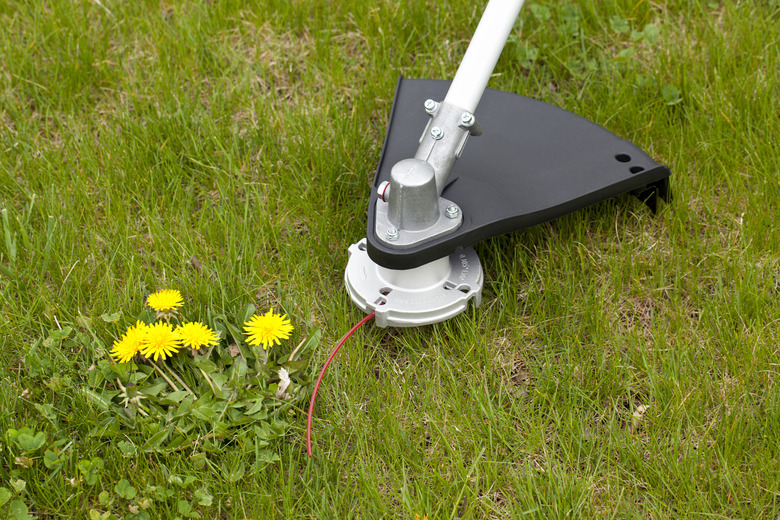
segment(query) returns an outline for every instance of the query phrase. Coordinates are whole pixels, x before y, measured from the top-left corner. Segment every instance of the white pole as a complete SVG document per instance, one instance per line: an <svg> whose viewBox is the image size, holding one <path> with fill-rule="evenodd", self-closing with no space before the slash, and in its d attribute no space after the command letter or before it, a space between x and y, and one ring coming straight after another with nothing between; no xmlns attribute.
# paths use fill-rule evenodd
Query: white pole
<svg viewBox="0 0 780 520"><path fill-rule="evenodd" d="M444 101L473 113L476 109L516 19L525 0L489 0L481 19L454 78Z"/></svg>

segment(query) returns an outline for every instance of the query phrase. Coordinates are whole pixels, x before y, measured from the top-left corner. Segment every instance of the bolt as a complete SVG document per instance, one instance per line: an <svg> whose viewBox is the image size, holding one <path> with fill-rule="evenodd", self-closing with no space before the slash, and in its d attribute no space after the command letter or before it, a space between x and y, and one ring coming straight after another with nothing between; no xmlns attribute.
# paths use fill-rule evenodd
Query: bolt
<svg viewBox="0 0 780 520"><path fill-rule="evenodd" d="M386 233L386 237L388 241L394 241L398 239L398 230L395 228L389 228Z"/></svg>
<svg viewBox="0 0 780 520"><path fill-rule="evenodd" d="M430 133L432 138L436 140L439 140L443 138L444 134L443 130L440 127L436 126L431 129Z"/></svg>
<svg viewBox="0 0 780 520"><path fill-rule="evenodd" d="M427 99L424 104L425 109L429 114L435 112L436 108L437 110L438 103L433 100L434 99Z"/></svg>
<svg viewBox="0 0 780 520"><path fill-rule="evenodd" d="M447 218L452 219L458 218L460 211L459 207L457 205L451 204L453 205L449 205L446 209L445 214Z"/></svg>
<svg viewBox="0 0 780 520"><path fill-rule="evenodd" d="M474 118L473 114L466 112L464 112L461 117L461 121L464 126L468 127L472 126L474 122Z"/></svg>
<svg viewBox="0 0 780 520"><path fill-rule="evenodd" d="M377 194L380 200L384 202L387 202L389 194L389 190L390 184L388 181L383 181L379 186L377 190Z"/></svg>

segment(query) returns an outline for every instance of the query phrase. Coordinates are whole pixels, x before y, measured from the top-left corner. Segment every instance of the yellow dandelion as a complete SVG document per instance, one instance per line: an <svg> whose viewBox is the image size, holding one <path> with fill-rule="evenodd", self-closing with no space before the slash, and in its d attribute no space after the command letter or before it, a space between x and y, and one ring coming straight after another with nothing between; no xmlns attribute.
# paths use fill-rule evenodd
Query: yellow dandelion
<svg viewBox="0 0 780 520"><path fill-rule="evenodd" d="M146 334L147 325L141 321L137 321L136 326L129 326L126 332L121 339L113 344L113 348L110 352L111 356L115 358L117 362L124 363L129 362L137 354Z"/></svg>
<svg viewBox="0 0 780 520"><path fill-rule="evenodd" d="M177 327L175 332L181 340L184 347L189 347L196 350L205 347L218 344L219 338L217 333L205 325L199 322L190 322Z"/></svg>
<svg viewBox="0 0 780 520"><path fill-rule="evenodd" d="M264 349L267 349L275 344L280 344L280 339L288 339L293 328L286 315L278 315L273 313L273 310L269 310L265 315L255 315L244 324L244 332L248 337L247 341L250 345L257 346L262 345Z"/></svg>
<svg viewBox="0 0 780 520"><path fill-rule="evenodd" d="M181 340L178 334L175 333L172 325L162 322L158 322L153 325L147 327L147 331L140 347L140 351L142 355L149 359L153 357L155 362L160 358L165 359L178 351L181 346Z"/></svg>
<svg viewBox="0 0 780 520"><path fill-rule="evenodd" d="M150 295L147 300L147 304L156 311L161 312L169 312L174 311L183 304L183 299L180 291L167 289L158 291Z"/></svg>

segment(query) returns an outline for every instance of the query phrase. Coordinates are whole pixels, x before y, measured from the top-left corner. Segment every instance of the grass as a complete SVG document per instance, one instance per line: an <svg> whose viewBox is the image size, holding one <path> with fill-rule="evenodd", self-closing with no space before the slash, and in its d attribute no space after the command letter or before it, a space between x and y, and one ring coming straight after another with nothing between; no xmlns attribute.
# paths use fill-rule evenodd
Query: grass
<svg viewBox="0 0 780 520"><path fill-rule="evenodd" d="M364 214L397 76L452 78L485 2L254 2L0 2L0 195L3 235L0 239L0 403L0 433L27 426L62 444L63 470L53 473L38 459L27 469L4 438L0 479L39 519L91 515L136 518L260 518L566 518L775 518L780 512L778 340L780 336L780 157L776 143L780 130L780 4L776 1L529 1L489 85L539 99L578 113L633 141L671 169L674 200L655 215L626 195L542 226L477 245L486 276L483 306L442 324L409 330L365 329L351 340L327 375L315 421L315 459L306 460L301 414L287 440L273 446L282 461L266 464L240 445L205 462L186 453L124 455L115 441L94 435L100 414L76 390L83 382L66 368L68 361L101 359L120 330L99 316L121 310L125 321L156 288L179 288L195 308L276 307L291 316L298 340L320 326L325 338L314 359L319 366L333 341L361 317L342 289L347 247L365 235ZM80 352L47 350L57 378L34 378L24 360L30 345L62 324L78 326L91 319L97 336ZM97 457L106 465L92 485L77 465ZM140 493L130 500L114 487L125 477ZM250 469L239 479L231 469L244 464Z"/></svg>

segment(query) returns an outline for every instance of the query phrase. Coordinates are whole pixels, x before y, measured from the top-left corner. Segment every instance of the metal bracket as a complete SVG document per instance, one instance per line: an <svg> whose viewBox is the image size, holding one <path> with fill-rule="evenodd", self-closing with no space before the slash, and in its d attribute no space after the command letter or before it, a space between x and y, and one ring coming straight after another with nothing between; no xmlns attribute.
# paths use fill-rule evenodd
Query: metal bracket
<svg viewBox="0 0 780 520"><path fill-rule="evenodd" d="M420 230L397 228L390 220L388 214L389 206L387 202L378 201L376 210L375 231L377 238L389 246L398 248L411 247L447 234L458 229L463 221L462 213L456 204L444 198L438 198L438 218L432 226Z"/></svg>
<svg viewBox="0 0 780 520"><path fill-rule="evenodd" d="M428 162L434 167L437 191L440 195L454 166L456 160L461 157L469 136L478 136L482 134L482 128L475 118L474 114L470 112L446 102L437 102L429 98L423 105L430 118L419 140L419 146L413 158Z"/></svg>

